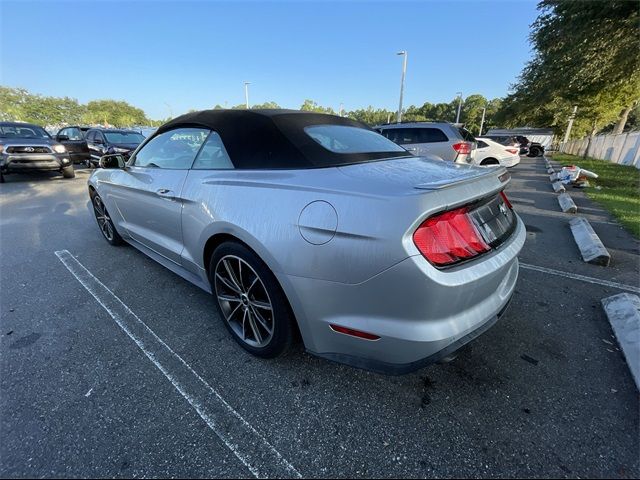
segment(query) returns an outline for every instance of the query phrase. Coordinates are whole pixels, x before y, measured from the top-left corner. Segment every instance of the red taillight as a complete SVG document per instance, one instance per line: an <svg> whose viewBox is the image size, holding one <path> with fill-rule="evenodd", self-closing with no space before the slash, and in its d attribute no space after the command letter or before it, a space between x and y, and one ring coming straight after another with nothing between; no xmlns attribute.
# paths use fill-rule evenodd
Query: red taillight
<svg viewBox="0 0 640 480"><path fill-rule="evenodd" d="M506 149L506 151L512 154L517 154L519 151L515 149Z"/></svg>
<svg viewBox="0 0 640 480"><path fill-rule="evenodd" d="M452 146L455 151L459 154L470 154L471 152L471 144L467 142L462 142L452 145Z"/></svg>
<svg viewBox="0 0 640 480"><path fill-rule="evenodd" d="M432 263L437 266L443 266L474 257L489 250L491 248L481 237L468 214L468 209L465 207L440 214L430 218L423 222L413 234L414 243L420 252Z"/></svg>
<svg viewBox="0 0 640 480"><path fill-rule="evenodd" d="M503 190L502 192L501 190L500 194L504 202L507 206L509 209L513 209L511 202L509 200Z"/></svg>
<svg viewBox="0 0 640 480"><path fill-rule="evenodd" d="M369 333L357 330L334 324L330 324L330 328L336 332L368 340L377 340L381 337Z"/></svg>

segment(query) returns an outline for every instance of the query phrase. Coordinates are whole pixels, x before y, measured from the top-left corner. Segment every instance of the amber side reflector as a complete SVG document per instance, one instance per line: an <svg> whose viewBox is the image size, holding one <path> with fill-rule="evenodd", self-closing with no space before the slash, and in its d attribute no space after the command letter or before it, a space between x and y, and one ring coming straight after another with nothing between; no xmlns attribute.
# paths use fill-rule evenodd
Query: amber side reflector
<svg viewBox="0 0 640 480"><path fill-rule="evenodd" d="M330 328L336 332L363 339L370 340L377 340L381 337L369 333L349 328L333 324L330 324Z"/></svg>

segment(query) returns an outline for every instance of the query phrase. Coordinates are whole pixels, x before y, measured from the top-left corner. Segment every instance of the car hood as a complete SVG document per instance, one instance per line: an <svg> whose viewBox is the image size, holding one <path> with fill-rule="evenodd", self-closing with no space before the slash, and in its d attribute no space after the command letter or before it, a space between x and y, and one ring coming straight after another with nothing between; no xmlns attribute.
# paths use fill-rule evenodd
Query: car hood
<svg viewBox="0 0 640 480"><path fill-rule="evenodd" d="M457 164L425 157L405 157L397 159L339 167L338 170L345 175L359 180L363 180L370 184L398 188L406 191L407 189L438 190L449 186L468 182L487 175L495 175L497 168L489 171L485 168L481 168L469 165Z"/></svg>
<svg viewBox="0 0 640 480"><path fill-rule="evenodd" d="M58 142L53 139L35 138L11 137L0 137L0 142L4 144L25 145L31 145L36 146L40 145L47 146L58 144Z"/></svg>

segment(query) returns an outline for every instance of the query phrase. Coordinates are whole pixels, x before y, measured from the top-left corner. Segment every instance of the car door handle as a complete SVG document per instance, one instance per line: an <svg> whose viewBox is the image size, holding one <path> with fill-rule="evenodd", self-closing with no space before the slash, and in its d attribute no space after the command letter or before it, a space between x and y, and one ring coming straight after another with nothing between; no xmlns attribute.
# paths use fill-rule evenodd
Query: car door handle
<svg viewBox="0 0 640 480"><path fill-rule="evenodd" d="M163 188L156 190L157 195L170 200L174 200L176 198L173 191L169 189Z"/></svg>
<svg viewBox="0 0 640 480"><path fill-rule="evenodd" d="M407 151L412 152L416 152L417 150L417 148L413 147L409 148L406 148Z"/></svg>

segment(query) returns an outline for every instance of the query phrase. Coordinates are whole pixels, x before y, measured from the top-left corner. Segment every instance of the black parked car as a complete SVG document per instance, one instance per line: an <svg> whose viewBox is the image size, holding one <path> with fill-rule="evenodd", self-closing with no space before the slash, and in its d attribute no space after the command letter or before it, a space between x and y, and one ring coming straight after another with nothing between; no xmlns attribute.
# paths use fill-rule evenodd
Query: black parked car
<svg viewBox="0 0 640 480"><path fill-rule="evenodd" d="M96 129L89 129L86 134L86 140L90 154L90 158L87 164L89 166L97 166L100 159L103 155L119 153L127 157L146 139L143 135L137 132L129 130L109 129Z"/></svg>
<svg viewBox="0 0 640 480"><path fill-rule="evenodd" d="M13 122L0 122L0 183L4 182L4 175L11 173L21 173L37 171L59 171L66 179L75 177L74 167L65 146L55 140L41 127L33 124Z"/></svg>
<svg viewBox="0 0 640 480"><path fill-rule="evenodd" d="M58 142L64 145L69 153L71 159L74 164L85 163L90 159L90 154L85 135L90 128L91 127L72 126L71 126L60 129L55 137Z"/></svg>

